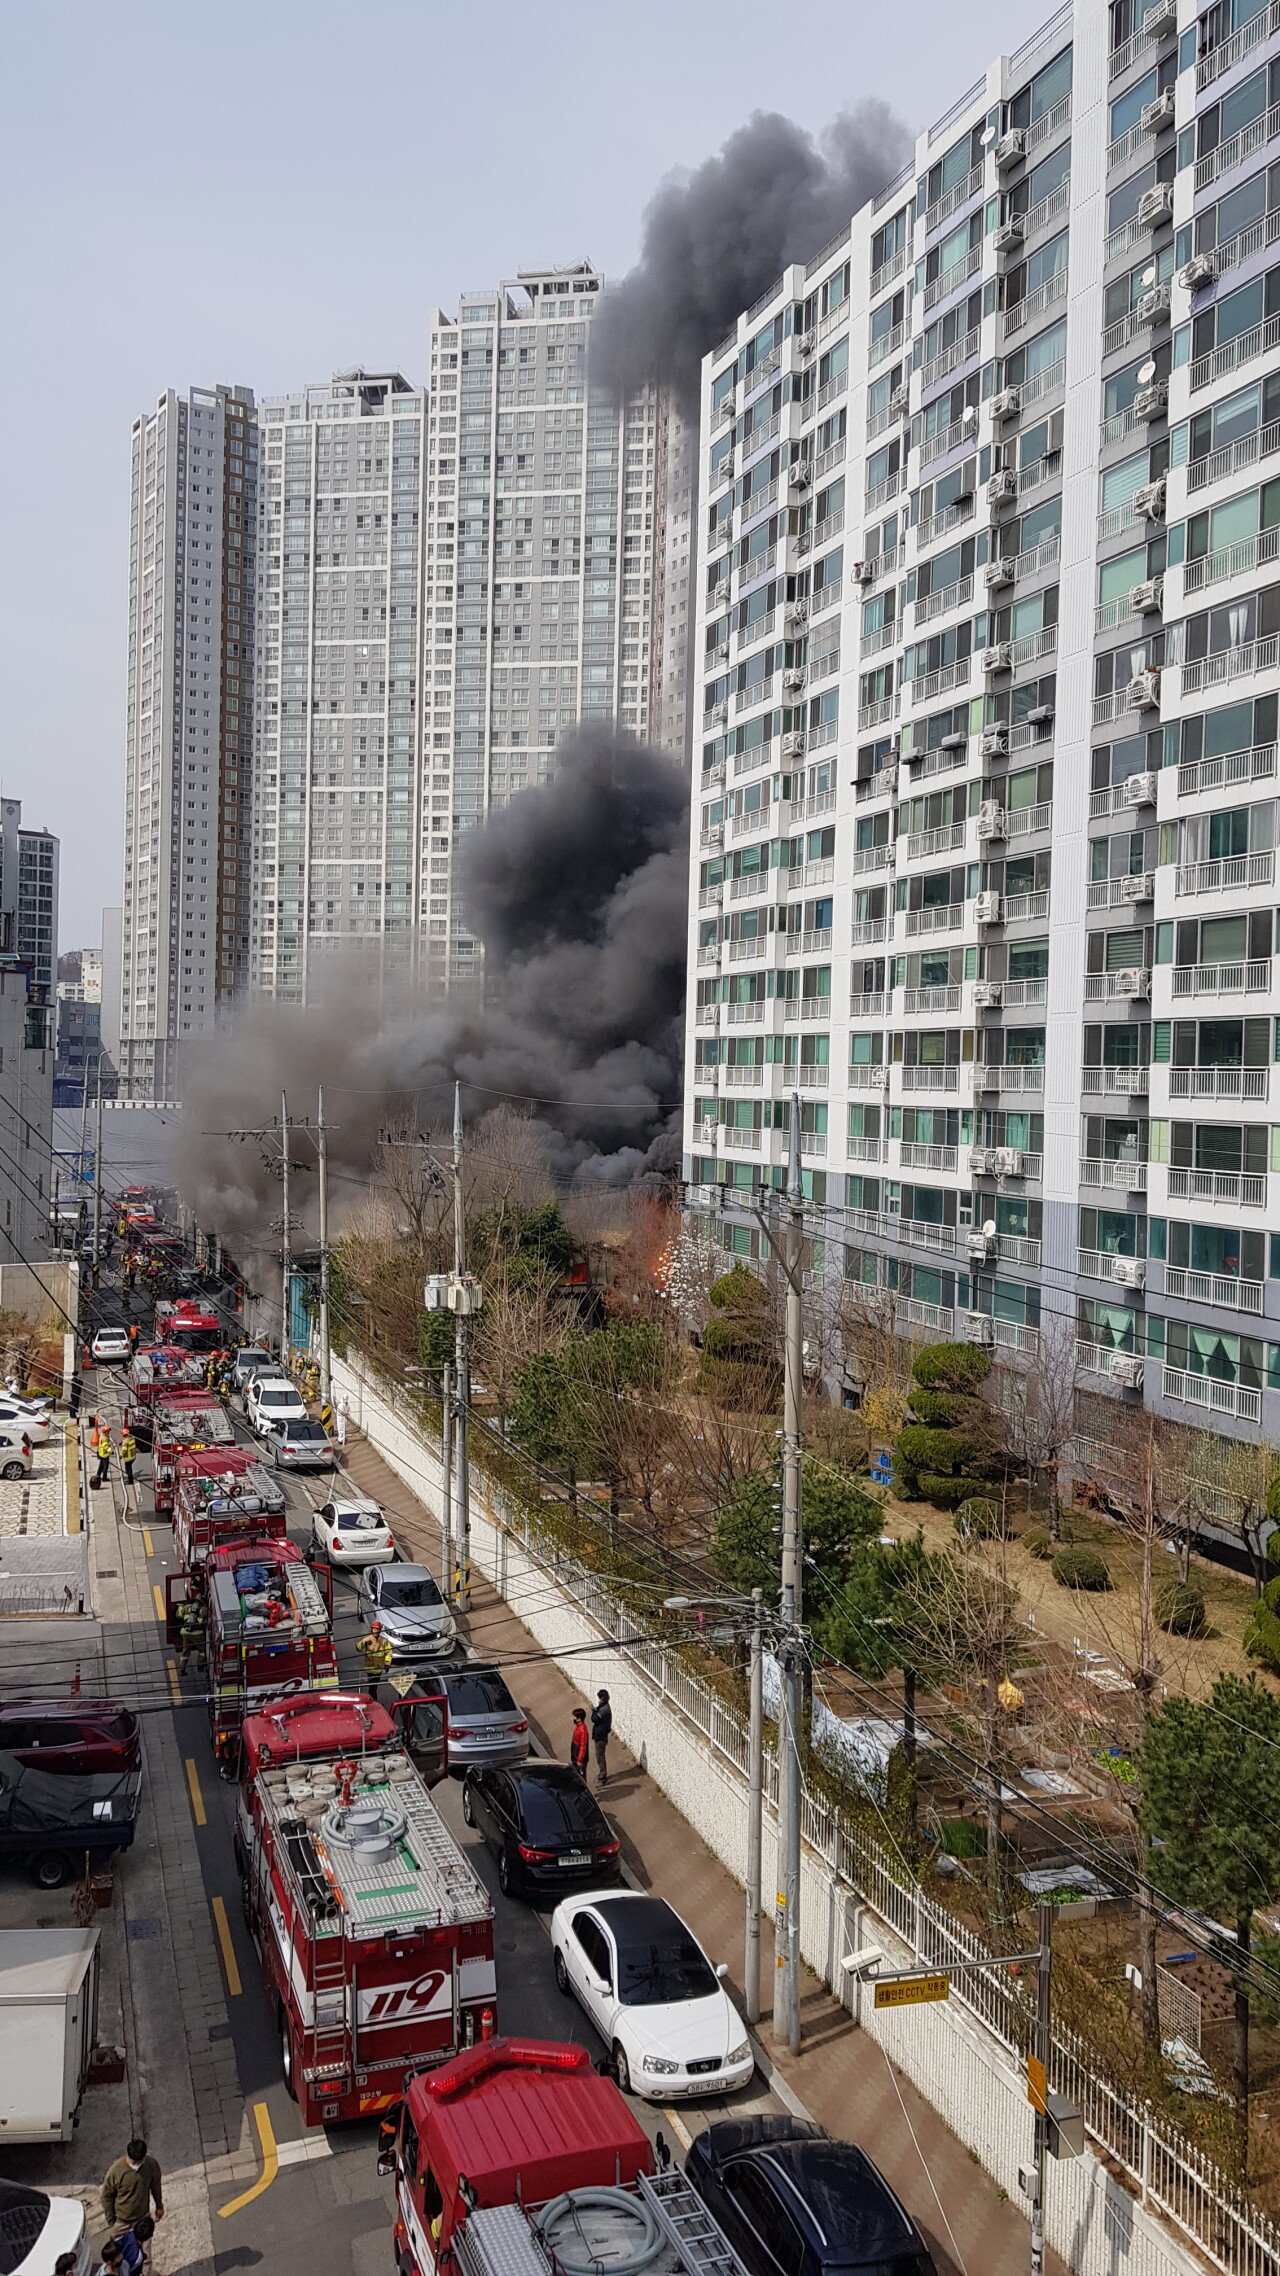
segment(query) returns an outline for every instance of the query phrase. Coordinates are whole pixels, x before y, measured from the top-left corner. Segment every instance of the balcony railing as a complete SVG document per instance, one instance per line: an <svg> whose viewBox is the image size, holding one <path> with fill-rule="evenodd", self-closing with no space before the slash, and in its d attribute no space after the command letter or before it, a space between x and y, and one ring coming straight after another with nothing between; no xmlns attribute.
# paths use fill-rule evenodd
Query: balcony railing
<svg viewBox="0 0 1280 2276"><path fill-rule="evenodd" d="M924 364L921 370L922 392L927 395L936 383L949 375L978 353L981 342L981 329L976 327L962 338L954 342Z"/></svg>
<svg viewBox="0 0 1280 2276"><path fill-rule="evenodd" d="M781 414L775 411L762 423L755 425L742 437L741 450L744 463L759 453L778 432L781 424Z"/></svg>
<svg viewBox="0 0 1280 2276"><path fill-rule="evenodd" d="M846 1139L845 1150L848 1159L878 1162L888 1161L888 1141L878 1137L850 1137Z"/></svg>
<svg viewBox="0 0 1280 2276"><path fill-rule="evenodd" d="M846 1072L848 1087L854 1089L887 1089L888 1068L881 1062L854 1063L850 1062Z"/></svg>
<svg viewBox="0 0 1280 2276"><path fill-rule="evenodd" d="M924 225L926 236L930 235L981 190L984 177L984 168L980 163L925 210Z"/></svg>
<svg viewBox="0 0 1280 2276"><path fill-rule="evenodd" d="M1031 806L1012 809L1007 812L1005 826L1006 839L1012 839L1027 834L1034 834L1052 827L1053 801L1041 801Z"/></svg>
<svg viewBox="0 0 1280 2276"><path fill-rule="evenodd" d="M908 909L906 913L906 931L909 936L920 934L954 930L964 924L968 904L962 901L924 908Z"/></svg>
<svg viewBox="0 0 1280 2276"><path fill-rule="evenodd" d="M853 856L853 874L862 875L889 867L894 859L894 848L888 842L858 849Z"/></svg>
<svg viewBox="0 0 1280 2276"><path fill-rule="evenodd" d="M796 1080L801 1088L825 1089L829 1087L830 1075L830 1066L804 1063L794 1068L785 1070L788 1078Z"/></svg>
<svg viewBox="0 0 1280 2276"><path fill-rule="evenodd" d="M1065 385L1066 367L1064 358L1032 376L1021 384L1022 405L1024 409Z"/></svg>
<svg viewBox="0 0 1280 2276"><path fill-rule="evenodd" d="M895 622L890 622L874 631L861 633L860 653L864 660L897 645L902 637L902 628Z"/></svg>
<svg viewBox="0 0 1280 2276"><path fill-rule="evenodd" d="M1186 468L1186 485L1189 494L1231 476L1280 450L1280 421L1274 421L1237 441L1189 462Z"/></svg>
<svg viewBox="0 0 1280 2276"><path fill-rule="evenodd" d="M925 287L922 307L927 312L957 289L980 269L982 261L982 246L981 242L970 249L968 253Z"/></svg>
<svg viewBox="0 0 1280 2276"><path fill-rule="evenodd" d="M958 1147L940 1144L901 1141L899 1151L899 1164L902 1169L912 1168L955 1173L958 1166Z"/></svg>
<svg viewBox="0 0 1280 2276"><path fill-rule="evenodd" d="M1134 968L1134 972L1120 971L1098 974L1085 974L1084 997L1086 1001L1125 999L1140 1001L1150 998L1151 970Z"/></svg>
<svg viewBox="0 0 1280 2276"><path fill-rule="evenodd" d="M1190 595L1220 581L1243 574L1275 561L1280 553L1280 527L1261 531L1216 551L1186 562L1183 574L1185 595ZM1194 666L1184 665L1183 692L1189 685L1186 675ZM1202 665L1217 663L1218 658L1201 659Z"/></svg>
<svg viewBox="0 0 1280 2276"><path fill-rule="evenodd" d="M890 332L871 342L868 355L868 366L873 369L885 360L902 345L908 334L909 326L905 318L892 328Z"/></svg>
<svg viewBox="0 0 1280 2276"><path fill-rule="evenodd" d="M759 1088L763 1086L766 1071L763 1063L724 1065L716 1071L726 1087L741 1088Z"/></svg>
<svg viewBox="0 0 1280 2276"><path fill-rule="evenodd" d="M745 1024L752 1025L764 1023L767 1005L765 1000L755 1000L744 1002L728 1002L723 1007L726 1023L730 1025Z"/></svg>
<svg viewBox="0 0 1280 2276"><path fill-rule="evenodd" d="M883 481L867 489L864 500L865 511L873 513L897 495L903 486L904 476L900 470L887 476Z"/></svg>
<svg viewBox="0 0 1280 2276"><path fill-rule="evenodd" d="M1038 317L1066 296L1068 275L1063 271L1050 278L1046 283L1033 291L1004 313L1004 331L1006 341L1015 336L1033 319Z"/></svg>
<svg viewBox="0 0 1280 2276"><path fill-rule="evenodd" d="M903 1013L907 1015L958 1011L961 1003L961 990L959 984L940 984L931 986L905 987L903 994Z"/></svg>
<svg viewBox="0 0 1280 2276"><path fill-rule="evenodd" d="M851 993L849 1004L849 1018L877 1018L885 1015L891 999L885 991L862 991ZM829 999L814 999L815 1002L820 1001L829 1005Z"/></svg>
<svg viewBox="0 0 1280 2276"><path fill-rule="evenodd" d="M730 962L743 962L762 957L768 952L771 937L764 932L757 935L733 938L728 943L728 955Z"/></svg>
<svg viewBox="0 0 1280 2276"><path fill-rule="evenodd" d="M888 921L882 917L873 919L855 920L850 928L850 942L854 947L877 944L884 941L887 937ZM830 945L831 936L829 931L825 937L827 946Z"/></svg>
<svg viewBox="0 0 1280 2276"><path fill-rule="evenodd" d="M1030 1267L1039 1267L1042 1260L1042 1245L1040 1239L1001 1233L996 1236L996 1254L1000 1260Z"/></svg>
<svg viewBox="0 0 1280 2276"><path fill-rule="evenodd" d="M875 299L886 286L902 273L906 263L906 248L905 244L872 272L870 283L870 298ZM843 312L847 321L848 311L847 307Z"/></svg>
<svg viewBox="0 0 1280 2276"><path fill-rule="evenodd" d="M1196 84L1198 94L1235 66L1248 54L1280 28L1280 0L1270 0L1270 5L1266 6L1241 26L1225 40L1211 49L1197 64Z"/></svg>
<svg viewBox="0 0 1280 2276"><path fill-rule="evenodd" d="M902 1064L900 1068L901 1088L905 1091L958 1091L960 1087L960 1068L957 1064L917 1065Z"/></svg>
<svg viewBox="0 0 1280 2276"><path fill-rule="evenodd" d="M818 656L811 656L808 668L810 684L815 684L831 676L839 670L841 662L841 652L838 646Z"/></svg>
<svg viewBox="0 0 1280 2276"><path fill-rule="evenodd" d="M733 878L729 881L730 899L735 901L743 899L758 897L768 892L773 872L764 870Z"/></svg>
<svg viewBox="0 0 1280 2276"><path fill-rule="evenodd" d="M1271 778L1276 774L1276 745L1254 747L1181 765L1178 771L1178 796L1183 797L1236 784Z"/></svg>
<svg viewBox="0 0 1280 2276"><path fill-rule="evenodd" d="M1177 997L1269 992L1271 984L1271 959L1172 967L1172 994Z"/></svg>
<svg viewBox="0 0 1280 2276"><path fill-rule="evenodd" d="M1196 162L1194 172L1194 190L1198 194L1252 155L1280 132L1280 105L1275 105L1269 111L1240 129L1236 134Z"/></svg>
<svg viewBox="0 0 1280 2276"><path fill-rule="evenodd" d="M1082 1072L1082 1091L1086 1094L1131 1097L1148 1095L1151 1069L1147 1065L1121 1066L1110 1065L1098 1067L1085 1067Z"/></svg>
<svg viewBox="0 0 1280 2276"><path fill-rule="evenodd" d="M761 1151L763 1132L757 1128L741 1128L734 1126L723 1126L718 1130L717 1143L722 1150L735 1151Z"/></svg>
<svg viewBox="0 0 1280 2276"><path fill-rule="evenodd" d="M1080 1247L1077 1251L1076 1268L1079 1277L1106 1282L1114 1286L1112 1264L1118 1252L1102 1251ZM1101 1372L1108 1372L1104 1364Z"/></svg>
<svg viewBox="0 0 1280 2276"><path fill-rule="evenodd" d="M973 429L973 422L960 419L951 422L946 428L921 435L919 445L921 470L947 454L968 439Z"/></svg>
<svg viewBox="0 0 1280 2276"><path fill-rule="evenodd" d="M1026 130L1026 152L1028 159L1035 150L1061 130L1071 119L1071 97L1069 93L1037 120L1033 121Z"/></svg>
<svg viewBox="0 0 1280 2276"><path fill-rule="evenodd" d="M1170 1297L1261 1316L1264 1308L1265 1283L1259 1281L1168 1266L1165 1271L1165 1293Z"/></svg>
<svg viewBox="0 0 1280 2276"><path fill-rule="evenodd" d="M1251 854L1202 862L1178 867L1176 875L1176 891L1178 895L1194 895L1272 885L1275 874L1275 858L1273 849Z"/></svg>
<svg viewBox="0 0 1280 2276"><path fill-rule="evenodd" d="M1056 625L1023 636L1012 643L1011 658L1011 668L1015 670L1026 663L1040 659L1056 651L1057 641L1057 629Z"/></svg>
<svg viewBox="0 0 1280 2276"><path fill-rule="evenodd" d="M1137 899L1145 898L1149 900L1154 896L1149 892L1136 894L1131 888L1135 881L1130 875L1106 880L1091 882L1087 888L1087 907L1091 909L1111 907L1132 907ZM1138 873L1139 877L1150 877L1149 873Z"/></svg>
<svg viewBox="0 0 1280 2276"><path fill-rule="evenodd" d="M818 454L814 462L813 474L816 481L834 468L844 462L846 454L846 439L840 438Z"/></svg>
<svg viewBox="0 0 1280 2276"><path fill-rule="evenodd" d="M784 936L785 954L788 958L828 952L832 945L832 928L826 927L795 933L789 933ZM879 938L884 938L882 929Z"/></svg>
<svg viewBox="0 0 1280 2276"><path fill-rule="evenodd" d="M1269 1069L1265 1066L1210 1066L1168 1067L1166 1071L1169 1097L1195 1099L1244 1099L1265 1101L1269 1094Z"/></svg>
<svg viewBox="0 0 1280 2276"><path fill-rule="evenodd" d="M1011 924L1034 920L1038 921L1047 917L1049 908L1049 894L1047 890L1003 895L1001 906L1001 923Z"/></svg>
<svg viewBox="0 0 1280 2276"><path fill-rule="evenodd" d="M1248 1208L1265 1208L1267 1204L1268 1180L1265 1174L1239 1173L1171 1167L1167 1172L1169 1198L1228 1203Z"/></svg>
<svg viewBox="0 0 1280 2276"><path fill-rule="evenodd" d="M1262 1411L1261 1393L1255 1389L1166 1366L1162 1369L1164 1397L1173 1401L1193 1405L1213 1412L1231 1415L1255 1423L1260 1423Z"/></svg>
<svg viewBox="0 0 1280 2276"><path fill-rule="evenodd" d="M967 824L961 820L929 830L909 834L907 842L907 857L909 861L962 848L965 841Z"/></svg>
<svg viewBox="0 0 1280 2276"><path fill-rule="evenodd" d="M968 685L971 673L971 658L964 657L907 683L907 698L915 705L931 701L939 695L956 687Z"/></svg>
<svg viewBox="0 0 1280 2276"><path fill-rule="evenodd" d="M1084 1156L1079 1163L1080 1182L1082 1186L1116 1188L1126 1192L1146 1192L1148 1164L1142 1161L1127 1159L1103 1159Z"/></svg>
<svg viewBox="0 0 1280 2276"><path fill-rule="evenodd" d="M974 1088L981 1089L994 1087L1000 1090L1041 1092L1044 1088L1045 1066L1043 1062L981 1062L974 1066Z"/></svg>
<svg viewBox="0 0 1280 2276"><path fill-rule="evenodd" d="M974 493L966 493L949 506L918 522L915 531L917 548L922 549L974 516L975 504Z"/></svg>
<svg viewBox="0 0 1280 2276"><path fill-rule="evenodd" d="M898 1312L907 1325L922 1327L950 1339L954 1332L955 1315L953 1309L920 1299L908 1298L899 1301Z"/></svg>
<svg viewBox="0 0 1280 2276"><path fill-rule="evenodd" d="M1280 316L1271 316L1228 342L1192 362L1190 384L1193 392L1233 372L1264 354L1271 355L1280 341Z"/></svg>
<svg viewBox="0 0 1280 2276"><path fill-rule="evenodd" d="M1023 1008L1027 1006L1042 1006L1047 1002L1048 982L1046 977L1006 979L1003 983L1003 1007L1009 1009Z"/></svg>
<svg viewBox="0 0 1280 2276"><path fill-rule="evenodd" d="M857 715L857 724L860 731L888 722L897 716L900 706L900 693L884 697L859 707Z"/></svg>
<svg viewBox="0 0 1280 2276"><path fill-rule="evenodd" d="M973 579L970 574L915 601L914 608L914 622L917 629L936 618L970 601L973 596Z"/></svg>

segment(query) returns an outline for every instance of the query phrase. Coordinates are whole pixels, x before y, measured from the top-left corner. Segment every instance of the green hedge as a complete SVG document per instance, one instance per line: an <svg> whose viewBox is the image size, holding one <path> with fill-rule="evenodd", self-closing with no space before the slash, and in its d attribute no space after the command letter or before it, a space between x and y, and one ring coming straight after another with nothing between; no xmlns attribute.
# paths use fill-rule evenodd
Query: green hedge
<svg viewBox="0 0 1280 2276"><path fill-rule="evenodd" d="M988 1540L1005 1538L1008 1530L1006 1516L1000 1503L984 1496L969 1496L957 1508L954 1520L955 1530L964 1538L972 1540Z"/></svg>
<svg viewBox="0 0 1280 2276"><path fill-rule="evenodd" d="M971 1393L979 1387L990 1372L991 1361L979 1346L962 1342L928 1345L918 1354L913 1365L914 1381L925 1389Z"/></svg>
<svg viewBox="0 0 1280 2276"><path fill-rule="evenodd" d="M1205 1598L1197 1583L1176 1580L1161 1582L1155 1593L1154 1610L1157 1624L1169 1633L1194 1637L1204 1635L1207 1625Z"/></svg>
<svg viewBox="0 0 1280 2276"><path fill-rule="evenodd" d="M1062 1586L1085 1592L1106 1592L1112 1585L1108 1568L1103 1558L1091 1549L1069 1547L1061 1550L1052 1558L1051 1569L1055 1581Z"/></svg>
<svg viewBox="0 0 1280 2276"><path fill-rule="evenodd" d="M1255 1606L1253 1615L1245 1631L1244 1642L1246 1652L1274 1673L1280 1674L1280 1573L1266 1584Z"/></svg>

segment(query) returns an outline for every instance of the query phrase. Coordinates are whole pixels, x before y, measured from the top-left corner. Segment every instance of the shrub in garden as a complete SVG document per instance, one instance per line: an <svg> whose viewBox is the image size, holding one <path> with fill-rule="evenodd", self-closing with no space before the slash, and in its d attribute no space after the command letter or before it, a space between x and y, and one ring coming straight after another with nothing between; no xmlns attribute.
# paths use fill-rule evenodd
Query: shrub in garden
<svg viewBox="0 0 1280 2276"><path fill-rule="evenodd" d="M1051 1561L1051 1571L1058 1585L1089 1593L1109 1591L1112 1586L1108 1568L1103 1558L1094 1551L1086 1548L1068 1547L1057 1552Z"/></svg>
<svg viewBox="0 0 1280 2276"><path fill-rule="evenodd" d="M1168 1633L1187 1636L1201 1636L1207 1626L1205 1601L1202 1590L1193 1582L1174 1579L1160 1584L1155 1593L1154 1608L1157 1624Z"/></svg>

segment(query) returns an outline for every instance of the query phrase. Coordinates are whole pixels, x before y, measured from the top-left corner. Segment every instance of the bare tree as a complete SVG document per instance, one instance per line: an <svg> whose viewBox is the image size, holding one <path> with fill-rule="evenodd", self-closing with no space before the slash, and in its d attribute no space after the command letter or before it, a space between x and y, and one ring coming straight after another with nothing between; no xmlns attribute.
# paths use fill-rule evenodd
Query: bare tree
<svg viewBox="0 0 1280 2276"><path fill-rule="evenodd" d="M1006 1710L1000 1695L1021 1640L1017 1590L1004 1568L1002 1547L989 1556L976 1544L952 1550L922 1565L903 1591L901 1616L910 1664L936 1681L960 1686L972 1695L982 1771L981 1786L986 1828L987 1893L993 1921L1003 1912L1002 1851L1002 1726Z"/></svg>
<svg viewBox="0 0 1280 2276"><path fill-rule="evenodd" d="M463 1158L464 1204L469 1225L482 1220L493 1249L502 1248L522 1215L543 1206L553 1195L545 1131L529 1117L502 1103L468 1127ZM446 1143L451 1151L451 1133Z"/></svg>
<svg viewBox="0 0 1280 2276"><path fill-rule="evenodd" d="M1045 1327L1034 1367L996 1366L983 1392L999 1411L1009 1463L1045 1495L1047 1533L1052 1543L1060 1540L1063 1485L1075 1430L1077 1360L1073 1331Z"/></svg>
<svg viewBox="0 0 1280 2276"><path fill-rule="evenodd" d="M861 1390L861 1408L869 1440L892 1441L906 1417L910 1391L913 1348L904 1303L895 1290L846 1277L838 1283L835 1293L836 1331L846 1377Z"/></svg>
<svg viewBox="0 0 1280 2276"><path fill-rule="evenodd" d="M440 1154L441 1133L428 1140L420 1130L412 1113L398 1116L383 1132L373 1154L369 1179L369 1198L384 1211L379 1223L383 1239L409 1246L416 1262L424 1269L442 1269L451 1241L451 1200Z"/></svg>
<svg viewBox="0 0 1280 2276"><path fill-rule="evenodd" d="M558 1276L547 1267L531 1266L513 1275L508 1259L500 1257L485 1275L483 1306L473 1329L473 1347L478 1370L495 1397L504 1431L514 1378L535 1355L562 1350L572 1327Z"/></svg>

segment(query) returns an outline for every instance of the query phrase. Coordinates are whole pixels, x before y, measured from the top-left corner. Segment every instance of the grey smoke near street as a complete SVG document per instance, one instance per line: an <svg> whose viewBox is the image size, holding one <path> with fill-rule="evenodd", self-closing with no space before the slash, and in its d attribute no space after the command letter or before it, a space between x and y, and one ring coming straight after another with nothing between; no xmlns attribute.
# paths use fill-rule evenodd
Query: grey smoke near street
<svg viewBox="0 0 1280 2276"><path fill-rule="evenodd" d="M178 1177L199 1219L245 1257L268 1251L268 1221L279 1214L279 1187L260 1146L225 1134L270 1123L287 1089L291 1116L314 1116L317 1086L324 1083L336 1210L358 1194L382 1128L412 1107L423 1130L449 1121L454 1079L462 1080L468 1119L507 1101L539 1122L556 1177L614 1184L678 1165L675 1109L681 1094L687 931L687 781L668 757L610 729L591 728L563 738L553 781L517 796L466 841L462 864L464 906L485 947L490 1009L461 1009L405 991L380 993L377 976L354 957L329 968L307 1009L258 1003L243 1011L232 1034L209 1038L186 1084ZM304 1208L315 1178L300 1169L296 1187ZM305 1164L312 1150L299 1138L293 1152Z"/></svg>
<svg viewBox="0 0 1280 2276"><path fill-rule="evenodd" d="M591 327L592 376L625 394L652 380L672 385L686 414L697 410L701 360L744 310L773 284L790 261L807 260L833 240L857 209L889 181L911 153L909 130L883 101L866 98L839 114L817 139L779 113L756 112L720 149L691 172L664 180L646 211L641 257L629 274L605 295Z"/></svg>

